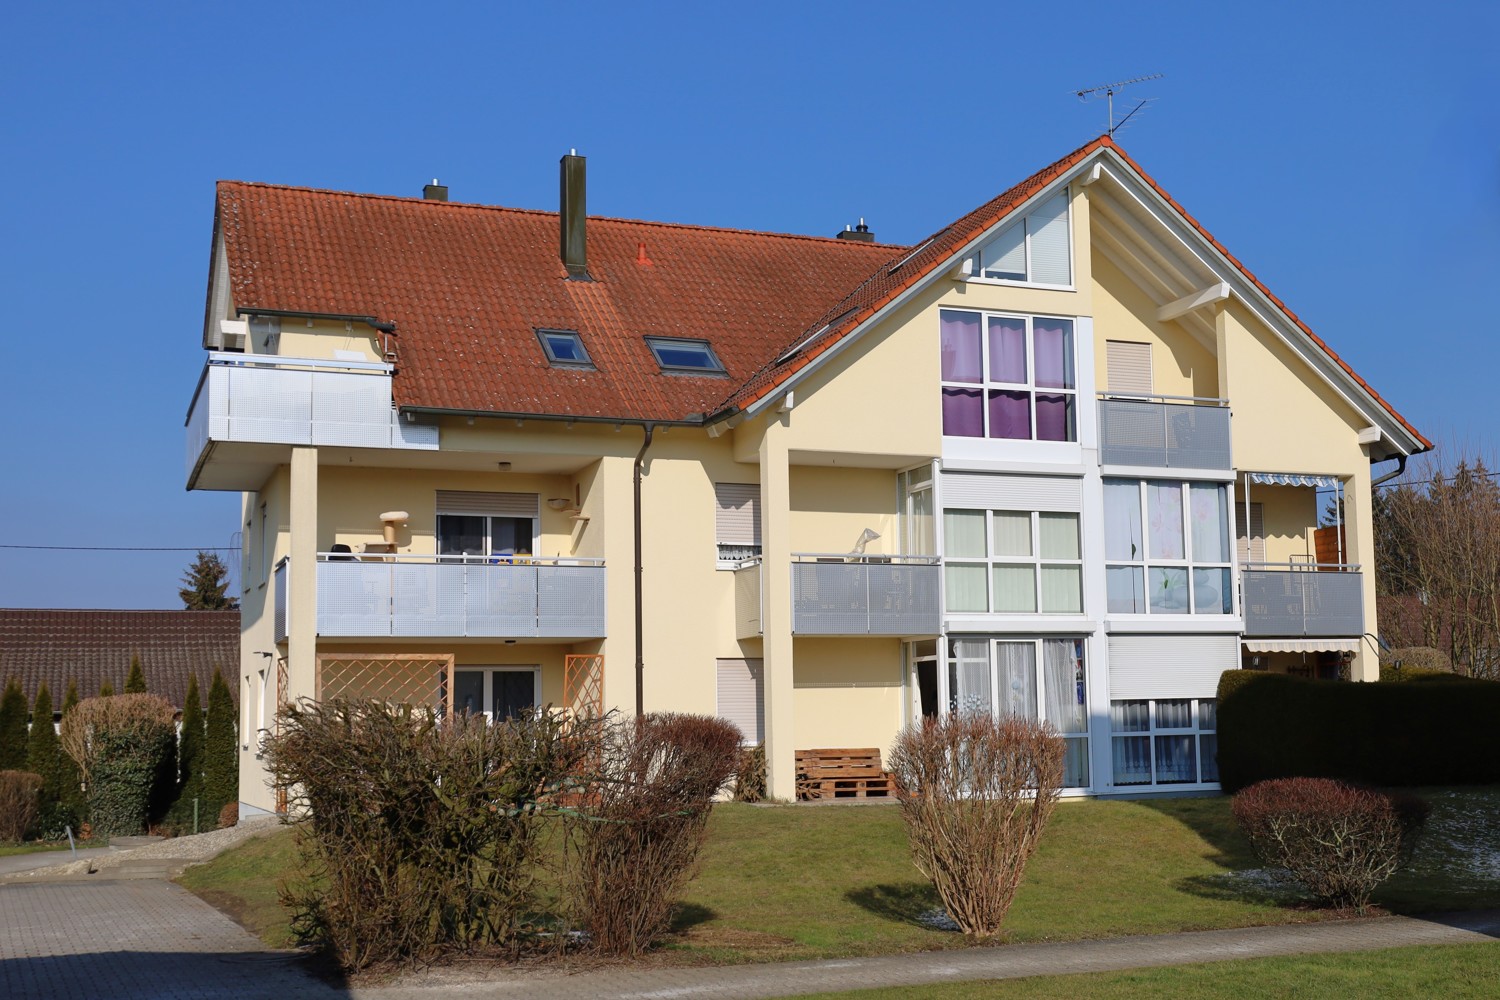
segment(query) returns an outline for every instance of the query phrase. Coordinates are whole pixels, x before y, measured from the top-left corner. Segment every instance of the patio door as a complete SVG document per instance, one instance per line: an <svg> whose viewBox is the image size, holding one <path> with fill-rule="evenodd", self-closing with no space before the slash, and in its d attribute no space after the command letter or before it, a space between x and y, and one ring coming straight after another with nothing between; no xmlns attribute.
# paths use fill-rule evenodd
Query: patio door
<svg viewBox="0 0 1500 1000"><path fill-rule="evenodd" d="M514 717L522 711L540 705L539 666L518 666L514 667L475 667L455 668L454 675L455 709L460 712L482 712L490 721L503 721Z"/></svg>

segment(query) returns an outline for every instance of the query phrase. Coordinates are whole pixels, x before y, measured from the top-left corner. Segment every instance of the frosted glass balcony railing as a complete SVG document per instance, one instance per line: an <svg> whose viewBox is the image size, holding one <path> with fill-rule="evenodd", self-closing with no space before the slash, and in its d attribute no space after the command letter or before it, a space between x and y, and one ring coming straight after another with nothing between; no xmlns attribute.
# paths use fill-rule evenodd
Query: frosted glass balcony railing
<svg viewBox="0 0 1500 1000"><path fill-rule="evenodd" d="M792 626L794 635L854 636L873 635L899 636L936 634L940 628L940 564L934 556L862 555L795 553L791 562ZM761 575L766 569L758 559L735 570L735 605L738 638L746 638L761 632Z"/></svg>
<svg viewBox="0 0 1500 1000"><path fill-rule="evenodd" d="M1226 400L1209 398L1164 396L1128 397L1106 394L1099 399L1100 463L1110 465L1170 469L1181 468L1225 470L1231 469L1230 411Z"/></svg>
<svg viewBox="0 0 1500 1000"><path fill-rule="evenodd" d="M1246 637L1357 637L1364 634L1363 577L1358 565L1250 563L1242 566L1242 602Z"/></svg>

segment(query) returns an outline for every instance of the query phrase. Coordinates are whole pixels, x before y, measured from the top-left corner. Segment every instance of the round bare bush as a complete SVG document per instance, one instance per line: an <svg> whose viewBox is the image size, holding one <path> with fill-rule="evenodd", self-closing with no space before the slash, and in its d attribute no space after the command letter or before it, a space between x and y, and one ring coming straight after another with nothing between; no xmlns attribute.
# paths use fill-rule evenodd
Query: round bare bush
<svg viewBox="0 0 1500 1000"><path fill-rule="evenodd" d="M1248 787L1233 797L1233 814L1261 861L1285 869L1314 896L1335 906L1364 912L1374 889L1409 860L1430 807L1420 799L1356 787L1331 779L1301 777L1264 781Z"/></svg>

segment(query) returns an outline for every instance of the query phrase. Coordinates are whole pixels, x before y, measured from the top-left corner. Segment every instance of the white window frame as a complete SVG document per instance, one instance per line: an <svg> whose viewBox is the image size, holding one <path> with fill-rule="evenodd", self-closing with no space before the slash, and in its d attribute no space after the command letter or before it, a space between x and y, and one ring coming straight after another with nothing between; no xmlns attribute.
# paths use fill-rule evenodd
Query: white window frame
<svg viewBox="0 0 1500 1000"><path fill-rule="evenodd" d="M1166 787L1177 789L1204 787L1218 787L1220 783L1217 777L1211 780L1204 780L1203 764L1205 757L1203 736L1213 737L1214 755L1217 748L1216 699L1163 698L1159 699L1113 699L1110 704L1110 782L1113 787L1131 789ZM1156 743L1158 737L1177 737L1192 736L1193 742L1196 780L1188 782L1178 781L1162 781L1158 780ZM1143 738L1147 740L1147 754L1151 771L1151 782L1118 783L1114 771L1114 747L1117 741ZM1118 731L1114 729L1114 707L1118 704L1146 702L1148 706L1148 728L1144 730L1132 730ZM1158 703L1167 701L1186 701L1190 703L1192 725L1188 727L1164 727L1159 725ZM1214 728L1204 726L1204 705L1212 706Z"/></svg>
<svg viewBox="0 0 1500 1000"><path fill-rule="evenodd" d="M936 509L937 493L936 484L937 476L932 462L899 471L897 477L898 507L900 514L901 554L933 556L939 553L938 528L937 523L941 518L941 512ZM928 538L922 538L914 498L925 493L929 507L926 517L930 520ZM921 550L930 547L930 552Z"/></svg>
<svg viewBox="0 0 1500 1000"><path fill-rule="evenodd" d="M456 686L456 673L463 671L482 671L484 675L482 701L482 713L488 721L493 722L494 675L501 672L520 673L524 672L533 674L533 707L540 707L544 704L542 700L541 673L541 665L491 665L463 664L454 666ZM455 692L450 692L449 697L455 699L455 712L457 709Z"/></svg>
<svg viewBox="0 0 1500 1000"><path fill-rule="evenodd" d="M973 274L966 277L967 281L982 284L1029 287L1074 291L1077 286L1077 264L1075 248L1071 190L1069 186L1065 186L1032 206L1032 210L1011 225L997 231L994 237L977 249L971 258ZM1067 254L1070 281L1063 284L1046 283L1032 280L1032 236L1030 223L1035 211L1059 195L1063 196L1065 203L1064 217L1068 241ZM984 251L1016 226L1024 227L1023 241L1026 278L1020 279L985 276L983 272Z"/></svg>
<svg viewBox="0 0 1500 1000"><path fill-rule="evenodd" d="M998 442L1028 442L1053 445L1079 443L1081 423L1079 385L1079 326L1077 317L1043 313L1022 313L951 306L943 306L939 312L972 313L980 316L980 382L940 381L940 400L944 389L979 390L984 434L977 436L943 435L963 440ZM1074 384L1071 388L1038 387L1035 383L1036 371L1034 341L1034 324L1037 319L1065 321L1071 325L1072 364ZM1025 323L1026 382L991 381L988 327L990 318L1020 319ZM1031 437L1024 439L991 436L990 430L989 393L992 389L1028 393ZM1072 438L1064 441L1043 440L1037 437L1036 396L1040 394L1065 394L1073 398Z"/></svg>
<svg viewBox="0 0 1500 1000"><path fill-rule="evenodd" d="M991 510L978 511L972 508L948 508L941 513L944 519L950 514L984 514L985 557L956 556L951 559L944 553L944 594L951 592L946 580L948 567L985 567L986 608L982 610L944 608L957 614L1036 615L1078 615L1083 613L1082 515L1077 512L1057 511ZM1020 566L1031 565L1036 608L1028 611L996 611L994 571L997 566ZM1042 609L1042 588L1041 571L1043 567L1077 567L1079 574L1079 600L1077 609L1060 611ZM1079 557L1075 559L1044 558L1041 554L1040 514L1073 517L1079 540ZM994 526L996 514L1028 514L1030 521L1030 557L1022 556L997 555L994 551Z"/></svg>
<svg viewBox="0 0 1500 1000"><path fill-rule="evenodd" d="M1123 559L1105 558L1106 596L1110 569L1129 568L1140 570L1143 590L1144 611L1108 611L1108 614L1135 617L1233 617L1239 612L1233 567L1234 547L1226 545L1230 558L1226 560L1197 560L1193 551L1192 525L1190 511L1191 487L1216 486L1224 502L1226 532L1234 532L1230 484L1217 481L1158 479L1141 479L1110 477L1104 483L1133 483L1137 486L1141 534L1140 559ZM1184 559L1168 559L1149 556L1151 549L1148 485L1166 486L1176 485L1180 490ZM1186 611L1153 611L1151 596L1151 573L1153 569L1180 569L1185 572L1188 593ZM1229 611L1197 611L1195 578L1193 570L1227 570L1227 592L1231 598Z"/></svg>

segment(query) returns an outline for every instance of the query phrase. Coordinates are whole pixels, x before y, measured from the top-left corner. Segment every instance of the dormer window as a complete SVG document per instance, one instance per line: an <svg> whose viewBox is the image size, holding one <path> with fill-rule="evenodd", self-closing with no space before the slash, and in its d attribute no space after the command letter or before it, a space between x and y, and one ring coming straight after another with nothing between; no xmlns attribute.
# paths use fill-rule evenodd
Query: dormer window
<svg viewBox="0 0 1500 1000"><path fill-rule="evenodd" d="M581 340L580 334L575 331L541 329L536 331L549 363L555 367L567 367L593 369L594 366Z"/></svg>
<svg viewBox="0 0 1500 1000"><path fill-rule="evenodd" d="M664 372L722 374L726 371L713 352L707 341L701 340L652 337L645 337L646 342Z"/></svg>
<svg viewBox="0 0 1500 1000"><path fill-rule="evenodd" d="M1064 190L1006 229L978 252L974 272L978 278L1060 286L1071 286L1070 235L1068 197Z"/></svg>

